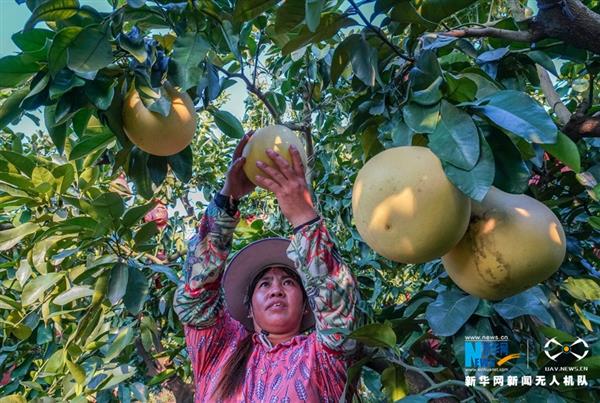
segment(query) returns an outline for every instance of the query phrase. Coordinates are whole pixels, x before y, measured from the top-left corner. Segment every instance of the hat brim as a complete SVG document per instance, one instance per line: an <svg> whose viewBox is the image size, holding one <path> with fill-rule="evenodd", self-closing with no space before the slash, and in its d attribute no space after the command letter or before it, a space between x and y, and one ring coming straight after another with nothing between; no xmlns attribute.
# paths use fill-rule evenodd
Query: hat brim
<svg viewBox="0 0 600 403"><path fill-rule="evenodd" d="M248 287L257 275L266 268L274 266L283 266L295 270L294 262L287 255L287 249L290 244L290 240L285 238L265 238L250 244L242 249L233 257L226 270L223 277L223 286L225 301L230 315L245 326L249 330L254 331L254 325L252 319L248 317L248 310L244 302L248 292ZM313 313L311 310L303 316L300 330L303 331L315 325Z"/></svg>

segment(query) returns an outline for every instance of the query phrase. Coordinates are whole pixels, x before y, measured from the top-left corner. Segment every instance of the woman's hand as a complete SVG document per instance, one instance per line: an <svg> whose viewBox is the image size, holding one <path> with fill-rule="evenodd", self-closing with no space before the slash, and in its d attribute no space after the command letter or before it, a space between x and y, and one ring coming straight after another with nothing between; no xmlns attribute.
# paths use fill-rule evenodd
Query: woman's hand
<svg viewBox="0 0 600 403"><path fill-rule="evenodd" d="M243 166L246 160L245 158L241 156L244 148L254 131L250 131L244 135L236 147L232 156L232 161L228 170L225 183L220 193L226 196L231 196L237 200L250 193L255 189L255 185L248 179L243 169Z"/></svg>
<svg viewBox="0 0 600 403"><path fill-rule="evenodd" d="M267 150L267 154L274 163L276 167L270 167L266 164L260 161L256 163L257 167L264 172L265 176L257 175L255 179L258 185L274 193L278 201L283 214L294 227L301 225L317 217L313 204L311 194L307 187L303 164L299 152L294 146L290 146L290 152L292 160L292 166L279 154L271 150Z"/></svg>

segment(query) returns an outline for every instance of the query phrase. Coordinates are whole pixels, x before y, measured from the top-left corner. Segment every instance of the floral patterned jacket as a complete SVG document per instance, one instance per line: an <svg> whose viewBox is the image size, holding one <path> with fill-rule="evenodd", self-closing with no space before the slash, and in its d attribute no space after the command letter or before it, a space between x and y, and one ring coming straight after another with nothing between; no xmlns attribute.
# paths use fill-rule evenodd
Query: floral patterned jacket
<svg viewBox="0 0 600 403"><path fill-rule="evenodd" d="M253 351L247 365L244 384L230 402L338 402L344 390L349 353L355 348L354 341L345 339L339 328L351 330L355 323L355 309L358 299L356 284L351 272L343 262L322 219L300 228L292 238L287 255L294 261L307 293L316 321L315 332L297 335L287 342L272 346L266 337L258 333L253 334ZM174 307L184 326L188 352L192 363L195 381L195 402L215 402L213 394L221 375L220 371L239 343L249 332L229 315L225 308L221 282L236 225L239 221L239 211L232 216L212 202L204 213L197 232L190 241L184 272L185 278L176 291Z"/></svg>

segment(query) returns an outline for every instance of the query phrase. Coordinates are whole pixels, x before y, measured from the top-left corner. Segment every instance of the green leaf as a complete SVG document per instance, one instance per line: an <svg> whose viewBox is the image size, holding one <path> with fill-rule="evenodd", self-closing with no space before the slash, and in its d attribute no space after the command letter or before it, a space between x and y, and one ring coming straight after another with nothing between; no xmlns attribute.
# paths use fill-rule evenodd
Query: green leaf
<svg viewBox="0 0 600 403"><path fill-rule="evenodd" d="M360 138L361 145L363 150L363 162L365 162L369 159L383 150L383 147L378 138L378 129L376 125L369 125L363 132Z"/></svg>
<svg viewBox="0 0 600 403"><path fill-rule="evenodd" d="M381 383L383 387L383 390L391 402L396 402L405 397L409 392L406 383L404 368L393 365L384 370L381 374Z"/></svg>
<svg viewBox="0 0 600 403"><path fill-rule="evenodd" d="M81 31L73 42L69 45L68 50L67 65L72 70L81 73L88 73L97 71L113 62L112 48L109 39L109 31L99 25L91 25L86 27Z"/></svg>
<svg viewBox="0 0 600 403"><path fill-rule="evenodd" d="M53 169L52 173L55 178L56 188L58 193L66 193L68 189L73 183L75 179L75 170L71 164L64 164Z"/></svg>
<svg viewBox="0 0 600 403"><path fill-rule="evenodd" d="M146 51L145 44L142 37L139 38L139 40L135 41L125 34L122 33L118 35L117 41L120 47L130 53L139 63L143 63L147 60L148 56L148 52Z"/></svg>
<svg viewBox="0 0 600 403"><path fill-rule="evenodd" d="M116 263L111 270L107 296L112 305L117 304L125 294L127 287L128 282L129 270L128 265L121 263Z"/></svg>
<svg viewBox="0 0 600 403"><path fill-rule="evenodd" d="M79 385L83 385L86 379L86 375L84 369L80 366L79 365L74 363L67 359L65 362L69 371L75 380Z"/></svg>
<svg viewBox="0 0 600 403"><path fill-rule="evenodd" d="M124 200L117 194L112 192L102 193L102 194L93 200L91 204L95 211L92 217L100 221L104 221L110 218L113 222L117 222L122 215L125 209Z"/></svg>
<svg viewBox="0 0 600 403"><path fill-rule="evenodd" d="M53 189L52 185L54 184L54 177L50 171L45 168L41 166L37 166L32 173L32 182L35 187L35 190L40 193L50 193Z"/></svg>
<svg viewBox="0 0 600 403"><path fill-rule="evenodd" d="M134 182L137 193L146 199L152 198L154 194L152 186L152 182L147 164L148 162L149 155L136 147L131 150L129 158L129 164L127 174Z"/></svg>
<svg viewBox="0 0 600 403"><path fill-rule="evenodd" d="M554 75L556 77L560 77L557 71L554 63L552 59L545 52L536 50L525 53L530 59L544 68Z"/></svg>
<svg viewBox="0 0 600 403"><path fill-rule="evenodd" d="M452 336L462 327L476 310L479 303L479 298L465 294L456 290L450 290L442 292L438 295L435 301L428 305L425 316L433 332L437 336Z"/></svg>
<svg viewBox="0 0 600 403"><path fill-rule="evenodd" d="M524 315L531 315L535 316L547 325L554 326L554 321L547 309L548 302L546 297L540 287L536 286L521 293L494 304L494 308L499 315L506 319L511 320Z"/></svg>
<svg viewBox="0 0 600 403"><path fill-rule="evenodd" d="M397 5L393 8L390 14L391 20L402 24L419 24L426 28L433 30L436 26L436 24L430 21L429 21L420 14L417 11L411 2L406 0L402 0L404 1L399 1Z"/></svg>
<svg viewBox="0 0 600 403"><path fill-rule="evenodd" d="M385 324L377 323L368 324L353 331L348 337L363 343L368 346L377 347L388 347L393 348L396 344L396 335L391 327Z"/></svg>
<svg viewBox="0 0 600 403"><path fill-rule="evenodd" d="M240 122L234 115L227 111L213 109L211 112L214 118L215 123L220 130L226 135L232 138L242 138L244 135L244 130Z"/></svg>
<svg viewBox="0 0 600 403"><path fill-rule="evenodd" d="M136 233L134 237L135 248L142 246L146 243L155 235L159 233L156 223L153 220L144 224Z"/></svg>
<svg viewBox="0 0 600 403"><path fill-rule="evenodd" d="M201 75L200 62L204 60L210 48L210 44L198 33L188 32L175 39L172 59L176 66L176 82L184 91L198 84Z"/></svg>
<svg viewBox="0 0 600 403"><path fill-rule="evenodd" d="M168 368L166 369L155 376L148 381L147 386L151 386L160 384L166 380L167 379L176 374L176 369L174 368Z"/></svg>
<svg viewBox="0 0 600 403"><path fill-rule="evenodd" d="M44 122L49 134L52 141L56 147L59 154L62 154L64 151L65 143L67 135L67 124L63 123L56 126L56 104L53 105L49 105L44 108Z"/></svg>
<svg viewBox="0 0 600 403"><path fill-rule="evenodd" d="M505 134L492 128L492 133L486 138L492 150L495 163L495 175L493 185L506 192L518 194L525 192L528 186L528 182L531 174L519 151L515 145Z"/></svg>
<svg viewBox="0 0 600 403"><path fill-rule="evenodd" d="M51 0L40 4L33 10L32 14L25 25L25 30L32 29L39 21L53 21L66 19L76 15L79 9L79 2L76 0Z"/></svg>
<svg viewBox="0 0 600 403"><path fill-rule="evenodd" d="M64 68L57 72L49 87L49 93L50 99L58 99L64 94L74 88L84 86L86 82L85 80L79 77L72 71L68 69Z"/></svg>
<svg viewBox="0 0 600 403"><path fill-rule="evenodd" d="M23 109L19 106L23 100L29 93L29 88L25 87L15 91L7 98L4 101L0 107L0 130L7 126L21 116Z"/></svg>
<svg viewBox="0 0 600 403"><path fill-rule="evenodd" d="M128 281L126 291L123 300L125 306L132 315L136 315L141 311L149 293L149 282L142 271L134 267L130 266L128 268Z"/></svg>
<svg viewBox="0 0 600 403"><path fill-rule="evenodd" d="M74 286L60 294L54 298L52 302L58 305L64 305L78 299L88 297L93 295L94 291L88 286Z"/></svg>
<svg viewBox="0 0 600 403"><path fill-rule="evenodd" d="M305 0L287 0L276 10L275 23L275 32L278 34L287 34L303 22L305 15Z"/></svg>
<svg viewBox="0 0 600 403"><path fill-rule="evenodd" d="M278 115L280 116L284 114L286 109L286 103L285 96L279 93L273 92L274 91L270 91L265 94L265 97L270 104L274 107Z"/></svg>
<svg viewBox="0 0 600 403"><path fill-rule="evenodd" d="M105 356L105 362L110 361L118 357L122 350L126 347L131 344L134 334L130 326L126 326L121 329L117 335L110 344L110 346Z"/></svg>
<svg viewBox="0 0 600 403"><path fill-rule="evenodd" d="M476 2L478 0L423 0L419 9L421 15L428 20L438 22L465 8Z"/></svg>
<svg viewBox="0 0 600 403"><path fill-rule="evenodd" d="M233 15L235 21L238 22L248 21L256 17L276 4L278 0L237 0L235 4Z"/></svg>
<svg viewBox="0 0 600 403"><path fill-rule="evenodd" d="M440 112L441 116L438 125L434 131L429 137L430 141L429 146L434 153L441 159L463 170L471 170L476 164L479 159L480 153L479 135L471 116L445 100L442 100Z"/></svg>
<svg viewBox="0 0 600 403"><path fill-rule="evenodd" d="M357 35L350 48L350 60L352 65L352 69L355 75L364 83L368 86L373 87L377 76L377 60L378 62L377 51L361 36Z"/></svg>
<svg viewBox="0 0 600 403"><path fill-rule="evenodd" d="M73 130L77 136L77 137L81 138L83 135L93 114L92 109L85 108L81 110L74 115L72 120L73 124Z"/></svg>
<svg viewBox="0 0 600 403"><path fill-rule="evenodd" d="M287 55L298 49L311 43L317 43L329 39L336 34L343 28L354 25L356 25L356 21L342 14L332 13L325 13L321 18L320 24L315 32L311 32L306 25L302 27L298 36L291 40L282 48L282 54Z"/></svg>
<svg viewBox="0 0 600 403"><path fill-rule="evenodd" d="M339 78L346 68L351 59L352 48L359 39L359 34L352 34L347 37L339 44L337 46L333 54L331 64L331 70L330 75L332 84L335 85Z"/></svg>
<svg viewBox="0 0 600 403"><path fill-rule="evenodd" d="M40 49L45 47L47 40L51 40L55 34L52 30L42 29L35 28L35 29L24 31L20 31L13 34L11 38L16 45L24 52L34 52Z"/></svg>
<svg viewBox="0 0 600 403"><path fill-rule="evenodd" d="M472 80L462 75L455 76L450 73L445 73L444 75L446 87L446 94L448 99L459 103L464 102L470 102L475 99L477 92L477 84Z"/></svg>
<svg viewBox="0 0 600 403"><path fill-rule="evenodd" d="M34 185L32 181L22 175L18 174L14 174L2 172L0 172L0 181L10 185L24 190L29 191L35 192Z"/></svg>
<svg viewBox="0 0 600 403"><path fill-rule="evenodd" d="M112 102L115 92L115 87L118 81L112 80L101 81L99 80L95 80L87 83L85 87L86 96L99 110L104 110L108 109ZM171 105L170 102L168 105L169 110ZM167 112L165 116L169 115L168 114L168 109Z"/></svg>
<svg viewBox="0 0 600 403"><path fill-rule="evenodd" d="M69 26L58 31L49 50L48 61L48 66L50 74L54 77L62 69L67 66L68 50L71 45L79 35L83 29L82 27L74 26Z"/></svg>
<svg viewBox="0 0 600 403"><path fill-rule="evenodd" d="M26 399L20 395L16 394L6 396L0 398L0 403L27 403Z"/></svg>
<svg viewBox="0 0 600 403"><path fill-rule="evenodd" d="M174 155L168 156L167 159L168 163L176 177L182 182L185 183L189 182L191 180L193 173L193 153L190 145L185 148L185 149Z"/></svg>
<svg viewBox="0 0 600 403"><path fill-rule="evenodd" d="M591 278L576 278L570 277L562 283L561 287L569 293L573 297L580 300L585 301L596 301L600 300L600 284L595 279Z"/></svg>
<svg viewBox="0 0 600 403"><path fill-rule="evenodd" d="M523 92L511 90L500 91L478 101L479 105L472 107L477 113L484 117L497 126L517 136L521 137L530 142L537 143L556 143L558 130L556 126L546 111L535 101Z"/></svg>
<svg viewBox="0 0 600 403"><path fill-rule="evenodd" d="M130 208L125 213L121 222L122 228L129 228L138 223L138 222L142 217L156 206L156 202L152 201L148 203L143 205Z"/></svg>
<svg viewBox="0 0 600 403"><path fill-rule="evenodd" d="M490 77L481 70L478 69L471 72L467 72L462 74L462 76L471 80L476 83L477 89L476 98L481 98L489 96L496 93L496 92L500 91L500 86Z"/></svg>
<svg viewBox="0 0 600 403"><path fill-rule="evenodd" d="M562 162L577 173L581 173L581 158L576 144L566 135L559 131L557 138L557 142L554 144L543 144L542 148L549 153Z"/></svg>
<svg viewBox="0 0 600 403"><path fill-rule="evenodd" d="M107 146L110 142L114 140L114 134L108 130L100 134L92 135L87 135L85 136L73 146L69 156L69 160L73 161L87 156L93 152Z"/></svg>
<svg viewBox="0 0 600 403"><path fill-rule="evenodd" d="M29 56L26 54L21 54L19 55L14 55L6 56L0 59L0 88L12 88L16 87L23 82L28 79L40 70L40 65Z"/></svg>
<svg viewBox="0 0 600 403"><path fill-rule="evenodd" d="M411 101L425 106L437 104L441 100L442 96L442 92L440 88L444 80L440 75L435 80L431 82L428 87L418 90L412 92L410 97ZM416 70L414 68L411 72Z"/></svg>
<svg viewBox="0 0 600 403"><path fill-rule="evenodd" d="M318 26L319 26L321 13L324 5L324 0L306 0L305 5L305 17L306 25L311 32L315 32Z"/></svg>
<svg viewBox="0 0 600 403"><path fill-rule="evenodd" d="M0 156L13 165L20 171L26 175L30 177L35 167L35 163L27 157L21 154L12 151L4 150L0 150Z"/></svg>
<svg viewBox="0 0 600 403"><path fill-rule="evenodd" d="M443 163L443 167L448 178L451 182L465 194L474 200L479 201L483 200L493 182L495 174L494 160L491 149L485 138L480 137L480 143L481 147L479 160L473 169L467 171L456 167L451 164Z"/></svg>
<svg viewBox="0 0 600 403"><path fill-rule="evenodd" d="M440 103L430 106L424 106L410 102L403 107L402 111L404 119L409 128L410 128L417 133L433 133L438 124L440 117Z"/></svg>
<svg viewBox="0 0 600 403"><path fill-rule="evenodd" d="M56 284L64 275L64 273L61 272L57 273L49 273L41 275L32 280L25 285L21 294L21 303L24 307L30 305L38 300L45 292Z"/></svg>
<svg viewBox="0 0 600 403"><path fill-rule="evenodd" d="M11 229L0 231L0 251L5 251L10 249L14 246L18 244L23 238L30 234L36 232L40 228L38 224L29 222L16 227Z"/></svg>
<svg viewBox="0 0 600 403"><path fill-rule="evenodd" d="M147 165L150 175L151 180L154 185L159 186L163 183L166 178L168 170L168 164L167 157L163 157L159 156L149 155Z"/></svg>
<svg viewBox="0 0 600 403"><path fill-rule="evenodd" d="M179 278L176 273L171 267L164 265L153 264L148 266L152 271L159 273L165 274L165 275L169 280L175 284L179 284Z"/></svg>

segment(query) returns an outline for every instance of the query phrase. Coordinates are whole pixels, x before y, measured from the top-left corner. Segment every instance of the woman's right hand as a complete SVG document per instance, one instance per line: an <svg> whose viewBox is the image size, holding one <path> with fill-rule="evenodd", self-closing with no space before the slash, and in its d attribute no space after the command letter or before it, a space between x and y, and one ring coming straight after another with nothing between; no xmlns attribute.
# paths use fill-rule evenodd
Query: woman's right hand
<svg viewBox="0 0 600 403"><path fill-rule="evenodd" d="M246 160L242 155L243 150L253 132L255 131L250 131L245 134L238 144L232 156L232 161L228 170L225 183L220 193L226 196L232 196L236 201L255 190L255 185L248 179L243 169L243 166Z"/></svg>

